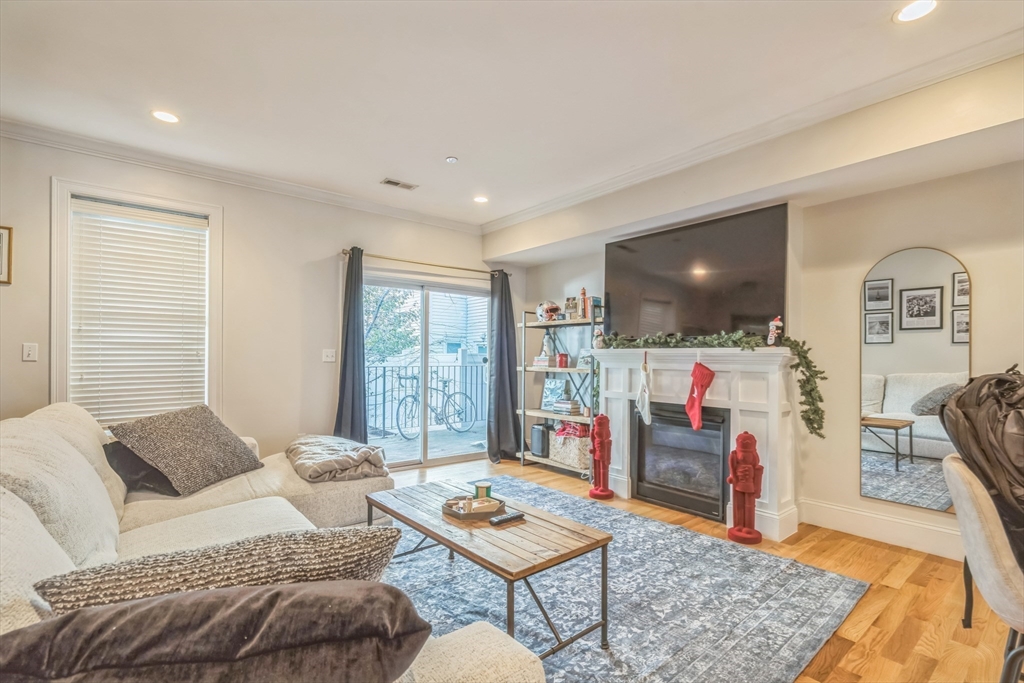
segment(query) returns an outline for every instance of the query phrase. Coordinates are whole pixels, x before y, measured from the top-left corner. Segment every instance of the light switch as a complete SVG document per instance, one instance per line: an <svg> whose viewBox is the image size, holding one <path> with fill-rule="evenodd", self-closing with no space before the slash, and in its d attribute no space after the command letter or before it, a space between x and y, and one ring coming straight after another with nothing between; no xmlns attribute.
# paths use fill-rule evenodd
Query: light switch
<svg viewBox="0 0 1024 683"><path fill-rule="evenodd" d="M22 356L23 362L34 362L38 361L38 343L23 343Z"/></svg>
<svg viewBox="0 0 1024 683"><path fill-rule="evenodd" d="M331 363L336 362L336 349L324 349L322 353L322 358L323 362L327 363Z"/></svg>

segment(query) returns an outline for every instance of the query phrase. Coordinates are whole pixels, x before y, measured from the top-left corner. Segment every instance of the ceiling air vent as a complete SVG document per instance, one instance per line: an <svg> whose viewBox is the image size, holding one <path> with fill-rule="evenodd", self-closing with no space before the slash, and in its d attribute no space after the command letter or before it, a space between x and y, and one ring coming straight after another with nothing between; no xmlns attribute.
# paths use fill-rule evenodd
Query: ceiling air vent
<svg viewBox="0 0 1024 683"><path fill-rule="evenodd" d="M418 185L400 181L390 178L386 178L380 182L381 184L395 187L407 190L412 190L418 187Z"/></svg>

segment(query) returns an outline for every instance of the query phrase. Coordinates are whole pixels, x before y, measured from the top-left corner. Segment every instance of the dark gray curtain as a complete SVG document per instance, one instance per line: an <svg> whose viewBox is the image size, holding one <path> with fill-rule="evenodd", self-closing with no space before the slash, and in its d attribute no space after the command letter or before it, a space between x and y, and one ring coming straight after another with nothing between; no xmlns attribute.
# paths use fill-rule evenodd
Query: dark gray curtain
<svg viewBox="0 0 1024 683"><path fill-rule="evenodd" d="M363 443L367 443L367 425L365 383L365 374L362 248L352 247L349 254L345 277L342 336L340 383L338 404L334 435Z"/></svg>
<svg viewBox="0 0 1024 683"><path fill-rule="evenodd" d="M520 422L518 414L517 356L515 334L515 320L508 274L501 270L492 273L490 300L490 350L488 419L487 423L488 441L488 456L492 463L498 463L503 458L517 458L520 435Z"/></svg>

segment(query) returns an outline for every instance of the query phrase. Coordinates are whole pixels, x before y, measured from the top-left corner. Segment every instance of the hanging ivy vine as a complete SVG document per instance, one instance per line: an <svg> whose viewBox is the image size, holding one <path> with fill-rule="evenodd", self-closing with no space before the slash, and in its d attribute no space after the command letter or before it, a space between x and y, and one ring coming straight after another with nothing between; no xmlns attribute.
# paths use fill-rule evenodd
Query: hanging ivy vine
<svg viewBox="0 0 1024 683"><path fill-rule="evenodd" d="M767 346L764 336L740 332L724 333L694 337L683 337L672 334L657 333L636 339L610 334L604 337L606 347L616 349L641 348L681 348L688 349L711 348L737 348L750 351ZM798 385L801 396L801 417L809 432L820 438L824 438L825 412L821 405L823 401L818 382L828 380L823 371L818 368L810 356L811 349L802 341L784 335L781 339L782 345L789 348L795 359L791 367L798 374Z"/></svg>

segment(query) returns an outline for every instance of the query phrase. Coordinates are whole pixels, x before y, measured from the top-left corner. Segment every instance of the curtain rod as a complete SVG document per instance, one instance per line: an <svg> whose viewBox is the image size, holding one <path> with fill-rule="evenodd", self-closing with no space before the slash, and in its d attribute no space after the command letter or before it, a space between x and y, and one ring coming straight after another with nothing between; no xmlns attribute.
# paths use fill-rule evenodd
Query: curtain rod
<svg viewBox="0 0 1024 683"><path fill-rule="evenodd" d="M463 267L438 264L374 254L364 253L365 257L408 263L432 267L461 270L466 271L485 274L494 275L495 271L486 270ZM351 252L349 249L343 249L341 253L348 257Z"/></svg>

